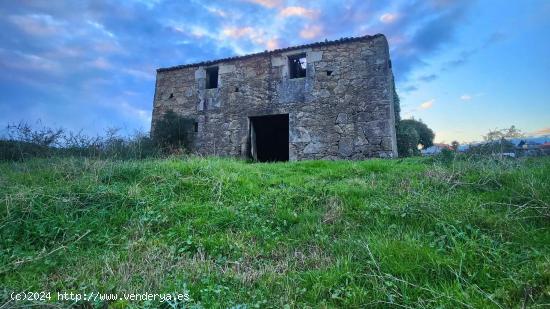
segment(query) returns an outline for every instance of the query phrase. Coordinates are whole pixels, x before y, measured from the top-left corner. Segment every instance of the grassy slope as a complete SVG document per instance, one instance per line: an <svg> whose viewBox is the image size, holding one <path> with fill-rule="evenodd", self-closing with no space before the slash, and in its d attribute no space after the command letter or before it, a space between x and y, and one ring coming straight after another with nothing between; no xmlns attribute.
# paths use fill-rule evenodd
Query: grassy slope
<svg viewBox="0 0 550 309"><path fill-rule="evenodd" d="M0 289L5 291L27 291L172 292L187 287L194 302L208 307L244 304L263 307L305 307L386 307L389 303L417 307L480 307L515 306L550 303L550 238L548 217L538 215L541 210L547 215L550 198L550 159L542 158L517 162L460 162L447 166L421 159L332 162L319 161L270 164L255 164L223 159L162 160L121 162L78 160L36 160L24 163L0 163Z"/></svg>

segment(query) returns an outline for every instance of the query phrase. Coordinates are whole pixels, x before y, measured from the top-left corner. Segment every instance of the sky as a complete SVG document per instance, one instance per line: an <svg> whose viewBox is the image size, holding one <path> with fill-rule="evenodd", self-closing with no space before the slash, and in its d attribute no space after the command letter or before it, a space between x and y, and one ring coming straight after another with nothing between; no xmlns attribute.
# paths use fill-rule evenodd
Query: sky
<svg viewBox="0 0 550 309"><path fill-rule="evenodd" d="M397 90L401 100L402 117L420 119L435 131L437 142L465 142L479 140L490 130L514 125L528 134L550 134L550 1L542 0L507 1L499 0L405 0L389 1L367 0L316 1L250 0L198 1L128 0L34 1L0 1L0 127L24 121L34 125L60 127L89 134L99 134L109 128L118 128L125 134L149 130L152 110L156 69L320 41L382 33L388 37Z"/></svg>

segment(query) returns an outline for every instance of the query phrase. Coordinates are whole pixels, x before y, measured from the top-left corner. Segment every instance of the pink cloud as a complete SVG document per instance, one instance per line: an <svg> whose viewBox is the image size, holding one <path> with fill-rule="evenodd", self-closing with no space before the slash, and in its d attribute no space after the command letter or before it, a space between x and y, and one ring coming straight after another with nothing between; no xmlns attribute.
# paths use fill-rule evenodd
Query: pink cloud
<svg viewBox="0 0 550 309"><path fill-rule="evenodd" d="M550 127L544 127L546 128L542 128L531 133L533 135L537 135L535 136L542 135L550 135Z"/></svg>
<svg viewBox="0 0 550 309"><path fill-rule="evenodd" d="M223 35L228 36L226 37L237 38L248 37L252 35L255 31L252 27L227 27L222 30Z"/></svg>
<svg viewBox="0 0 550 309"><path fill-rule="evenodd" d="M381 15L379 19L382 23L389 24L394 22L397 18L398 17L397 14L390 13L386 13L382 15Z"/></svg>
<svg viewBox="0 0 550 309"><path fill-rule="evenodd" d="M242 27L230 26L222 29L221 34L221 39L225 38L229 38L233 39L238 40L246 39L252 41L254 44L263 46L269 50L271 50L279 48L279 42L278 38L274 37L269 37L266 33L266 31L260 28L246 27Z"/></svg>
<svg viewBox="0 0 550 309"><path fill-rule="evenodd" d="M269 8L279 7L281 6L283 1L281 0L245 0L243 1L248 2L256 4Z"/></svg>
<svg viewBox="0 0 550 309"><path fill-rule="evenodd" d="M317 25L306 25L300 32L300 36L305 39L311 39L319 37L323 32L323 30L321 26Z"/></svg>
<svg viewBox="0 0 550 309"><path fill-rule="evenodd" d="M277 39L276 38L272 38L267 41L266 46L268 50L273 50L279 48L279 43Z"/></svg>
<svg viewBox="0 0 550 309"><path fill-rule="evenodd" d="M276 46L277 41L273 39L267 40L265 33L262 29L258 29L250 27L226 27L222 31L223 36L235 39L248 39L257 45L261 45L269 47L270 46Z"/></svg>
<svg viewBox="0 0 550 309"><path fill-rule="evenodd" d="M296 16L310 18L315 18L319 15L319 11L317 10L296 6L289 6L291 7L286 7L279 12L279 15L283 17L287 17Z"/></svg>
<svg viewBox="0 0 550 309"><path fill-rule="evenodd" d="M435 99L431 99L431 100L426 101L420 104L420 108L426 110L424 109L428 109L432 108L435 101Z"/></svg>

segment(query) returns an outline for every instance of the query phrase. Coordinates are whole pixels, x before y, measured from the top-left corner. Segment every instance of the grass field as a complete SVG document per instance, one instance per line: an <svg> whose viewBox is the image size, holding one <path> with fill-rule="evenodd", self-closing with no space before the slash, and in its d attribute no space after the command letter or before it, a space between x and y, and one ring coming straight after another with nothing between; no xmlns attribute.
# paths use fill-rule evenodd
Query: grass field
<svg viewBox="0 0 550 309"><path fill-rule="evenodd" d="M42 302L9 301L12 292L52 292L51 306L68 306L70 301L56 302L57 292L154 293L188 292L191 301L166 303L117 300L110 303L114 308L163 307L303 308L346 307L447 308L536 307L550 305L550 158L502 161L483 159L474 161L460 160L446 164L429 159L372 160L360 162L336 162L318 161L266 164L253 164L236 160L191 158L135 161L116 161L73 159L36 159L24 163L0 163L0 297L6 307L38 304ZM98 300L80 304L101 307Z"/></svg>

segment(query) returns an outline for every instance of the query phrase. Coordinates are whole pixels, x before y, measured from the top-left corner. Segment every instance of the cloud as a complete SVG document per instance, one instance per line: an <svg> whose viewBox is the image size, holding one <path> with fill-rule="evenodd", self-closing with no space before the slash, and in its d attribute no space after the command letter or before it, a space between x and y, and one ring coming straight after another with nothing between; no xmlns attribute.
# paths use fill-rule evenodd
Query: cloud
<svg viewBox="0 0 550 309"><path fill-rule="evenodd" d="M224 35L231 38L237 38L248 37L252 36L256 34L256 30L254 28L250 27L241 27L243 28L235 27L227 27L222 30L223 35Z"/></svg>
<svg viewBox="0 0 550 309"><path fill-rule="evenodd" d="M132 0L134 1L141 4L145 5L148 9L152 9L159 5L160 4L162 0Z"/></svg>
<svg viewBox="0 0 550 309"><path fill-rule="evenodd" d="M33 35L41 36L45 36L57 34L64 31L62 22L56 20L51 16L47 14L30 14L26 15L13 15L8 18L14 24L27 33Z"/></svg>
<svg viewBox="0 0 550 309"><path fill-rule="evenodd" d="M103 34L111 38L113 38L115 37L114 33L111 32L106 29L105 26L99 23L94 21L88 20L87 23L88 24Z"/></svg>
<svg viewBox="0 0 550 309"><path fill-rule="evenodd" d="M301 38L307 39L311 39L318 38L323 32L323 28L319 25L306 25L299 33Z"/></svg>
<svg viewBox="0 0 550 309"><path fill-rule="evenodd" d="M429 75L425 75L421 76L417 79L421 80L419 81L430 82L435 80L439 77L435 74L431 74Z"/></svg>
<svg viewBox="0 0 550 309"><path fill-rule="evenodd" d="M319 15L319 11L318 10L308 9L303 7L295 6L289 6L291 7L286 7L279 12L279 16L286 17L296 16L310 18L310 19L315 18Z"/></svg>
<svg viewBox="0 0 550 309"><path fill-rule="evenodd" d="M464 94L459 97L459 99L466 102L466 101L470 101L474 99L475 98L484 96L486 94L481 92L482 93L468 94Z"/></svg>
<svg viewBox="0 0 550 309"><path fill-rule="evenodd" d="M276 42L266 38L266 34L264 30L256 28L248 27L227 27L222 30L222 36L225 37L235 39L242 39L244 38L249 40L255 44L265 46L269 48L270 46L272 47Z"/></svg>
<svg viewBox="0 0 550 309"><path fill-rule="evenodd" d="M194 25L190 27L190 33L194 36L198 38L201 38L205 36L209 36L209 31L204 28L200 26Z"/></svg>
<svg viewBox="0 0 550 309"><path fill-rule="evenodd" d="M283 2L282 0L243 0L243 1L252 3L257 4L263 6L267 8L272 8L281 6Z"/></svg>
<svg viewBox="0 0 550 309"><path fill-rule="evenodd" d="M112 64L106 59L102 57L100 57L90 62L89 63L90 66L95 68L103 70L107 70L112 68Z"/></svg>
<svg viewBox="0 0 550 309"><path fill-rule="evenodd" d="M108 53L115 53L122 52L123 50L119 43L115 41L104 41L100 40L91 44L93 46L91 46L93 50L103 54Z"/></svg>
<svg viewBox="0 0 550 309"><path fill-rule="evenodd" d="M414 69L420 68L428 65L431 58L455 40L456 31L466 17L472 1L466 0L462 1L447 1L443 2L425 1L411 1L400 5L391 13L400 16L391 23L377 23L368 28L385 34L390 40L390 46L393 60L395 76L398 83L406 81L410 78L410 72Z"/></svg>
<svg viewBox="0 0 550 309"><path fill-rule="evenodd" d="M224 10L214 7L206 7L206 8L208 11L209 12L220 17L227 17L228 15L228 13Z"/></svg>
<svg viewBox="0 0 550 309"><path fill-rule="evenodd" d="M117 104L117 106L118 110L124 115L128 116L130 119L130 117L134 117L138 119L142 122L145 127L149 125L151 122L151 115L150 111L144 109L136 108L134 104L129 103L126 101L122 101Z"/></svg>
<svg viewBox="0 0 550 309"><path fill-rule="evenodd" d="M399 90L402 90L400 91L407 93L412 92L418 90L418 87L417 87L413 85L410 85L405 87Z"/></svg>
<svg viewBox="0 0 550 309"><path fill-rule="evenodd" d="M268 50L273 50L279 48L279 44L278 39L274 38L272 38L268 40L266 45L267 45Z"/></svg>
<svg viewBox="0 0 550 309"><path fill-rule="evenodd" d="M388 13L384 13L386 14L381 15L379 19L382 23L389 24L394 22L397 18L398 17L397 14Z"/></svg>
<svg viewBox="0 0 550 309"><path fill-rule="evenodd" d="M424 102L420 104L420 108L425 110L428 109L432 108L435 101L435 99L431 99L429 100Z"/></svg>
<svg viewBox="0 0 550 309"><path fill-rule="evenodd" d="M21 52L22 51L11 51L0 49L0 66L8 67L16 70L20 70L32 72L40 71L51 74L56 74L60 72L61 68L61 64L58 62L44 57L39 55Z"/></svg>
<svg viewBox="0 0 550 309"><path fill-rule="evenodd" d="M200 25L196 24L189 25L172 20L170 20L165 24L170 30L178 34L186 36L191 36L195 41L198 39L206 39L219 40L218 36L214 33L209 31L204 27ZM229 28L227 28L229 32L234 31ZM222 29L222 34L225 30L227 29Z"/></svg>
<svg viewBox="0 0 550 309"><path fill-rule="evenodd" d="M545 127L532 132L529 134L532 135L539 136L550 135L550 127Z"/></svg>
<svg viewBox="0 0 550 309"><path fill-rule="evenodd" d="M149 70L136 69L130 68L122 68L122 72L123 72L131 76L139 79L148 80L154 80L155 78L155 72L153 69Z"/></svg>

